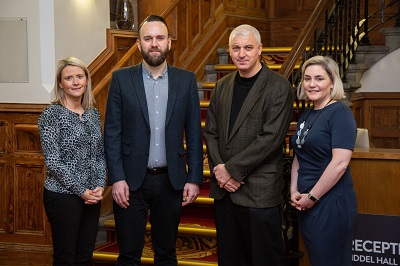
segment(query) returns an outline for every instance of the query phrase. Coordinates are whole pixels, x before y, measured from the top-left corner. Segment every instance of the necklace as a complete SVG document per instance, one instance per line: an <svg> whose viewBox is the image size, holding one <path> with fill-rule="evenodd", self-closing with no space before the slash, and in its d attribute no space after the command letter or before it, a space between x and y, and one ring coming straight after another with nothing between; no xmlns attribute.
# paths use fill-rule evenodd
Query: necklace
<svg viewBox="0 0 400 266"><path fill-rule="evenodd" d="M324 108L333 100L331 99L330 99L317 115L313 121L313 122L309 124L305 132L304 131L303 136L301 139L301 134L303 129L305 125L306 120L307 120L309 115L312 111L314 108L314 104L311 108L307 114L303 119L302 123L300 124L299 129L297 133L296 132L297 136L296 142L297 148L301 149L303 146L305 142L306 137L308 134L313 125L321 113Z"/></svg>

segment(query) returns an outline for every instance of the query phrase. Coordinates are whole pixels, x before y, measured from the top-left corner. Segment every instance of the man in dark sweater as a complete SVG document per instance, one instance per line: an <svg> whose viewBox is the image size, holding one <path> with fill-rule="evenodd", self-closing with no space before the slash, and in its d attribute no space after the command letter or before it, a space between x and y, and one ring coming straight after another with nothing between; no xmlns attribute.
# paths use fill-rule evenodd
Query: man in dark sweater
<svg viewBox="0 0 400 266"><path fill-rule="evenodd" d="M286 78L272 71L259 60L262 50L261 38L258 30L249 25L241 25L234 29L229 38L229 53L238 70L217 81L208 109L204 134L207 146L209 164L212 175L210 197L214 198L218 253L218 262L220 266L230 265L275 266L284 265L284 249L281 231L281 192L283 187L282 146L292 115L293 94L291 85Z"/></svg>

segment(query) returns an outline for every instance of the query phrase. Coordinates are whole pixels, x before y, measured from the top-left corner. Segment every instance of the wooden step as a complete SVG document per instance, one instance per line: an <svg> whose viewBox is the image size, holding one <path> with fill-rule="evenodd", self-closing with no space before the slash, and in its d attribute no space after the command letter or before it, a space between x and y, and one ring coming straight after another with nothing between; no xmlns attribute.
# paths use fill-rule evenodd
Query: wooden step
<svg viewBox="0 0 400 266"><path fill-rule="evenodd" d="M216 237L216 231L215 226L210 225L215 223L211 222L210 219L202 219L196 218L196 219L189 217L182 217L181 222L178 228L178 234L181 235L199 236L206 237L212 237L212 238ZM111 219L104 222L104 228L110 230L115 230L115 219ZM151 232L151 227L150 223L147 223L146 228L146 232Z"/></svg>
<svg viewBox="0 0 400 266"><path fill-rule="evenodd" d="M109 250L114 248L115 243L108 243L99 248L99 250L106 250L104 251L95 251L92 256L93 264L95 266L102 266L115 265L117 261L118 256L118 252L110 252ZM216 253L211 252L204 252L207 254L200 254L198 260L191 258L187 256L177 254L178 266L214 266L218 265ZM153 257L143 255L141 259L141 265L153 265L154 261ZM102 262L97 264L96 262ZM206 258L208 254L208 258Z"/></svg>
<svg viewBox="0 0 400 266"><path fill-rule="evenodd" d="M198 86L199 90L202 94L202 98L209 99L212 93L213 87L214 89L215 82L227 74L237 70L237 68L232 62L229 52L228 48L221 48L217 51L219 59L219 64L212 65L208 65L205 67L206 77L203 83L199 83ZM279 71L291 50L293 47L263 47L262 50L260 60L268 66L271 70L275 71ZM296 63L294 67L293 72L299 69L303 60L301 56ZM309 50L310 46L306 48Z"/></svg>
<svg viewBox="0 0 400 266"><path fill-rule="evenodd" d="M177 250L178 265L189 266L213 266L217 265L216 245L216 232L213 213L213 199L208 197L209 186L207 182L204 187L200 191L200 195L195 202L183 208L181 218L181 222L178 227ZM118 245L115 240L115 219L112 217L106 220L99 226L109 232L109 242L100 245L96 247L93 256L94 266L104 266L113 265L117 262L118 252ZM142 257L142 265L154 265L153 252L151 242L151 226L149 222L146 226L145 241L145 245Z"/></svg>
<svg viewBox="0 0 400 266"><path fill-rule="evenodd" d="M268 65L271 69L275 70L279 70L281 65L283 64L291 50L292 50L292 47L264 47L262 48L261 57L261 61ZM219 58L219 64L231 64L232 62L231 58L229 54L229 50L226 48L222 48L217 51ZM296 64L301 64L302 60L300 57ZM309 50L309 47L306 49Z"/></svg>
<svg viewBox="0 0 400 266"><path fill-rule="evenodd" d="M313 103L309 101L296 101L296 99L293 103L293 108L296 109L304 109L309 107L312 106ZM208 108L210 101L208 100L201 100L200 103L200 108L206 110ZM204 126L205 125L205 121L202 121L202 126ZM213 83L214 85L216 84L214 83Z"/></svg>
<svg viewBox="0 0 400 266"><path fill-rule="evenodd" d="M209 185L207 182L204 187L200 190L200 196L191 204L183 208L181 218L181 222L178 228L177 249L178 265L209 266L217 265L216 244L216 232L213 214L213 199L208 197ZM115 219L111 217L103 222L100 227L108 231L109 238L109 242L103 244L96 247L93 256L94 266L106 266L115 264L118 256L118 245L115 239ZM153 252L151 244L151 226L149 222L146 226L145 245L142 257L142 265L153 265Z"/></svg>
<svg viewBox="0 0 400 266"><path fill-rule="evenodd" d="M292 47L288 46L289 47L283 46L280 46L276 47L263 47L262 50L261 54L264 55L280 55L284 54L285 55L289 54L292 49ZM219 56L224 55L228 55L229 57L229 49L227 48L219 48L217 52ZM311 47L306 47L307 52L310 48Z"/></svg>
<svg viewBox="0 0 400 266"><path fill-rule="evenodd" d="M184 207L182 212L181 218L181 222L178 228L178 235L185 235L207 237L215 238L216 232L212 208L213 204L213 199L208 197L200 196L191 205ZM105 220L101 226L103 228L107 230L115 230L115 221L113 217L112 218ZM148 222L146 226L146 232L151 232L151 224Z"/></svg>
<svg viewBox="0 0 400 266"><path fill-rule="evenodd" d="M207 81L209 82L202 82L201 84L201 88L204 90L213 90L215 86L215 83L217 82L211 82Z"/></svg>
<svg viewBox="0 0 400 266"><path fill-rule="evenodd" d="M231 72L237 70L237 67L233 64L215 64L214 66L214 70L217 72ZM272 70L278 70L281 68L282 64L272 64L270 65L266 65ZM300 66L300 64L296 64L294 69L298 69ZM211 84L207 84L207 86L211 86Z"/></svg>

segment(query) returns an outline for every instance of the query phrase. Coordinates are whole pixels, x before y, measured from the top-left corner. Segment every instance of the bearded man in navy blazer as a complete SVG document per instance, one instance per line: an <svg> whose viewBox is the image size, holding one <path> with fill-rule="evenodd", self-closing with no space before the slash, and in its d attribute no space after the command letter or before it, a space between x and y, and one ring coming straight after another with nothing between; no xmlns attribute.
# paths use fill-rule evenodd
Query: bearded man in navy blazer
<svg viewBox="0 0 400 266"><path fill-rule="evenodd" d="M177 265L175 246L182 207L193 202L197 198L203 178L201 123L200 118L200 107L195 75L191 72L169 66L165 60L172 44L165 20L161 16L151 15L145 19L139 27L137 45L143 57L142 63L134 66L117 70L112 75L107 103L104 132L106 156L108 168L108 184L112 186L113 205L119 248L118 265L141 265L141 258L144 242L145 229L150 209L151 236L154 252L154 265ZM185 141L187 149L185 154L184 145Z"/></svg>

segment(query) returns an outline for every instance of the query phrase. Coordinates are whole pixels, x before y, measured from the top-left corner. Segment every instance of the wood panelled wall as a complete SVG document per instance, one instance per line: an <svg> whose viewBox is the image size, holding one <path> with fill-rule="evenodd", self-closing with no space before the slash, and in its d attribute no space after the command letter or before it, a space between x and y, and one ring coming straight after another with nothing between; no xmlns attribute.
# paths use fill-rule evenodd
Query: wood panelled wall
<svg viewBox="0 0 400 266"><path fill-rule="evenodd" d="M376 148L385 148L400 149L400 92L382 92L380 93L374 92L368 93L357 93L352 96L353 109L353 113L357 122L358 127L367 128L369 132L370 143Z"/></svg>
<svg viewBox="0 0 400 266"><path fill-rule="evenodd" d="M45 169L37 125L38 116L46 105L6 104L0 104L0 265L27 265L29 261L35 265L44 265L51 260L51 231L44 210L42 198L43 185L45 176ZM39 262L35 263L29 258L33 257L38 258Z"/></svg>

